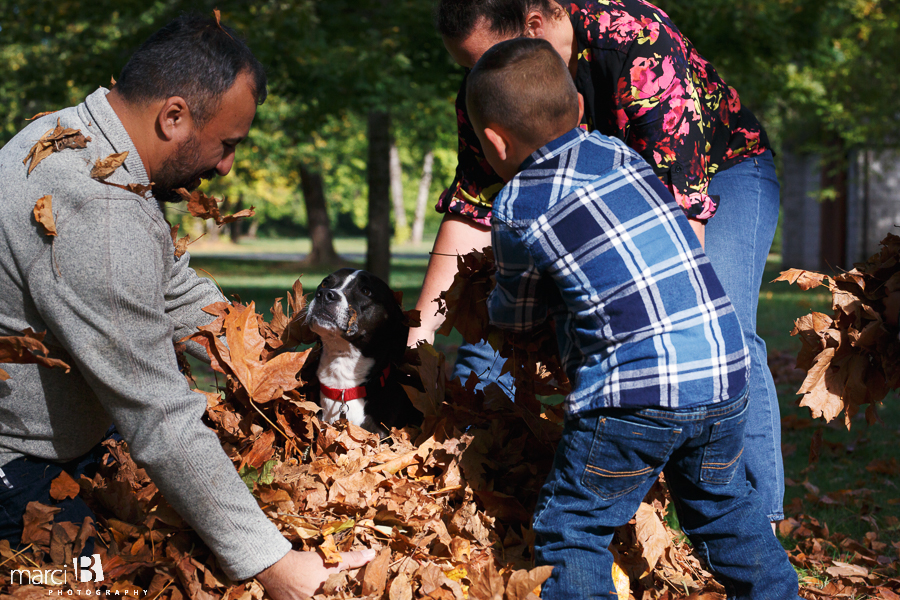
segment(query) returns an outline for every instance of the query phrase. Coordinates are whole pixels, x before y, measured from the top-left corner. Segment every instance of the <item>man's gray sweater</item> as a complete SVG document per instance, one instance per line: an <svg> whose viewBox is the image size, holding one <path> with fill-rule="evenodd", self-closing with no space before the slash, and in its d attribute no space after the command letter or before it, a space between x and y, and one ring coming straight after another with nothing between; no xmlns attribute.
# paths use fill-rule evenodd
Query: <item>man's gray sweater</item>
<svg viewBox="0 0 900 600"><path fill-rule="evenodd" d="M82 455L99 442L112 422L128 443L133 457L145 469L174 508L192 525L218 557L225 572L235 580L249 577L278 561L291 546L261 511L224 452L215 434L200 422L207 403L202 395L192 392L177 367L173 344L213 318L200 309L222 298L215 286L188 267L189 255L176 259L169 229L158 201L90 179L93 162L116 152L129 151L126 162L107 180L119 184L150 184L136 148L106 98L107 90L100 88L79 105L35 120L0 150L0 335L20 335L25 328L48 332L44 344L73 367L70 373L34 365L2 365L12 378L0 383L0 466L24 455L63 462ZM28 175L23 160L37 140L58 123L79 130L91 139L85 150L66 149L49 155ZM32 210L39 197L51 195L58 237L49 237L35 220Z"/></svg>

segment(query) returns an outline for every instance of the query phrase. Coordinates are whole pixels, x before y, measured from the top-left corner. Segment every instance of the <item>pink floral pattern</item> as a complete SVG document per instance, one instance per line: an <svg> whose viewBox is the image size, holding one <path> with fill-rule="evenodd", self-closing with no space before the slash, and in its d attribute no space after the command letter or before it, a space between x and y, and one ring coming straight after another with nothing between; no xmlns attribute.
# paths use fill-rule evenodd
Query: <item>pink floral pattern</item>
<svg viewBox="0 0 900 600"><path fill-rule="evenodd" d="M585 122L588 128L625 141L649 162L690 219L705 220L714 216L719 198L707 194L712 175L769 149L768 137L756 118L743 106L736 91L729 87L660 9L642 0L575 0L564 5L569 11L578 46L578 66L575 80L577 89L585 96ZM488 166L466 115L463 91L457 98L459 138L459 164L455 180L439 200L437 210L465 214L481 224L490 224L491 191L500 180Z"/></svg>

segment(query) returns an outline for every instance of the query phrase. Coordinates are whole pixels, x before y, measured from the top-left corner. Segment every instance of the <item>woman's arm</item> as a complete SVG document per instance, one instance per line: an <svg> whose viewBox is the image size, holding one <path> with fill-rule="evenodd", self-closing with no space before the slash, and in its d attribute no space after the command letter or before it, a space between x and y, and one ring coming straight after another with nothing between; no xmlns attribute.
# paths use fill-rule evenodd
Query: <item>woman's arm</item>
<svg viewBox="0 0 900 600"><path fill-rule="evenodd" d="M421 312L421 327L411 329L408 338L408 345L413 346L419 339L433 343L435 333L444 320L444 315L436 314L438 306L437 299L441 293L449 288L457 271L457 256L469 253L473 250L479 250L491 245L491 232L490 228L455 214L447 213L441 223L429 262L420 295L415 308Z"/></svg>

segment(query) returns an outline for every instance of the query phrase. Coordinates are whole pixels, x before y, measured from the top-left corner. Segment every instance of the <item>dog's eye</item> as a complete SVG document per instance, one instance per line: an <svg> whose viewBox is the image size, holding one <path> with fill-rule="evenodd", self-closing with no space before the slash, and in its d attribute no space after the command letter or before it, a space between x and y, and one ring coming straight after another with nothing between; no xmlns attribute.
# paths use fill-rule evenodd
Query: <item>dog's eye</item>
<svg viewBox="0 0 900 600"><path fill-rule="evenodd" d="M372 291L370 288L363 286L360 290L360 291L364 296L371 297L372 295Z"/></svg>

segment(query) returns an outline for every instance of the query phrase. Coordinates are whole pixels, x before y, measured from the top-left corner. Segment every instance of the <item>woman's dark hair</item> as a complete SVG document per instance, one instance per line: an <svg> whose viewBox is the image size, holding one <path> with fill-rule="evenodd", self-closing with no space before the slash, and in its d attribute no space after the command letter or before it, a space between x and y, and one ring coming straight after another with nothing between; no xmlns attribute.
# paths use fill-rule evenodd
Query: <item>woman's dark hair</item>
<svg viewBox="0 0 900 600"><path fill-rule="evenodd" d="M563 8L552 0L440 0L436 10L436 27L441 35L448 38L461 40L467 38L472 32L475 26L482 18L486 19L491 31L506 37L520 36L524 33L528 11L538 10L548 17L556 17Z"/></svg>
<svg viewBox="0 0 900 600"><path fill-rule="evenodd" d="M183 15L156 32L142 44L125 65L114 88L126 102L139 105L174 96L185 98L195 125L200 128L214 115L224 94L230 89L238 75L245 72L250 76L254 96L258 104L264 103L267 93L267 78L263 67L235 31L218 23L215 19L193 15Z"/></svg>

